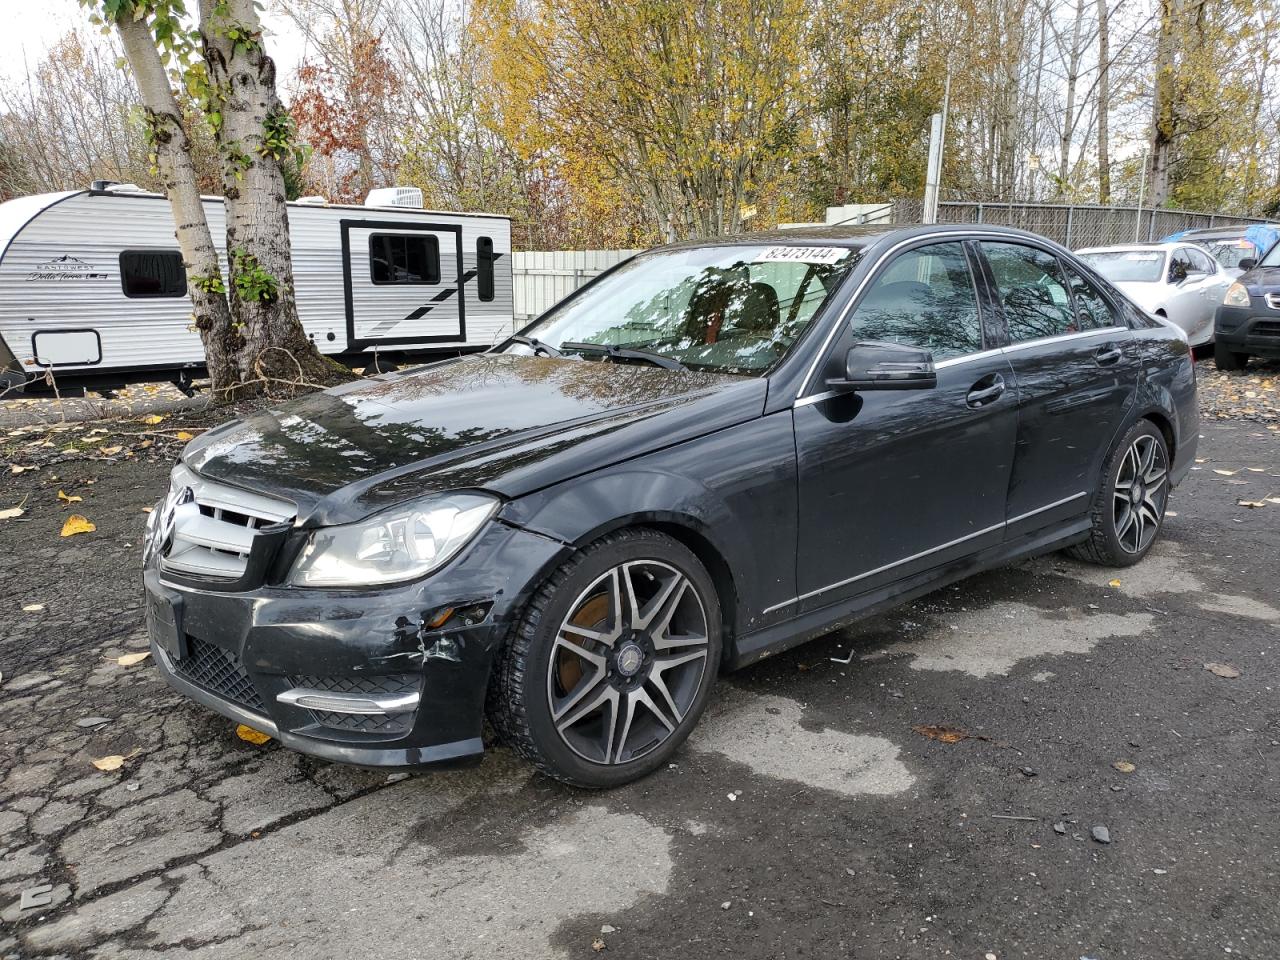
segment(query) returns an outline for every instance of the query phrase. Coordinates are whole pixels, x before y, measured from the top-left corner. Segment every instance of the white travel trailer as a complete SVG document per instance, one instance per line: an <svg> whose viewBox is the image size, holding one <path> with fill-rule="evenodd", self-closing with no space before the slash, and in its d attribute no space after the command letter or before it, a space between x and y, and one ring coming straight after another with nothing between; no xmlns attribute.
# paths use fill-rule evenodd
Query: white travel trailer
<svg viewBox="0 0 1280 960"><path fill-rule="evenodd" d="M58 383L110 386L136 380L172 380L185 390L204 365L201 341L192 327L186 280L168 200L132 186L96 181L90 189L22 197L0 204L0 390L30 381L33 388L51 370ZM379 362L453 354L485 348L513 330L509 217L422 210L421 192L410 187L372 191L364 206L332 205L313 197L288 205L297 306L303 328L320 350L358 366L370 363L376 352ZM216 243L225 238L222 198L207 197L204 206Z"/></svg>

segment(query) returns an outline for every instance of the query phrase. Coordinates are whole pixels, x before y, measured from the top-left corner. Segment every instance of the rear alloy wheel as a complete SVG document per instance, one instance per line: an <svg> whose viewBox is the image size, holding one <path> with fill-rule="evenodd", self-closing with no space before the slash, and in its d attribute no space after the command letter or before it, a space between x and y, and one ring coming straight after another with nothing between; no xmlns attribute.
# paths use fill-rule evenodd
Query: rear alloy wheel
<svg viewBox="0 0 1280 960"><path fill-rule="evenodd" d="M1163 435L1150 421L1142 420L1133 426L1115 447L1108 459L1101 486L1093 503L1093 527L1089 540L1071 549L1073 554L1088 561L1113 566L1126 566L1137 562L1148 552L1162 526L1170 488L1168 451Z"/></svg>
<svg viewBox="0 0 1280 960"><path fill-rule="evenodd" d="M1213 346L1215 366L1218 370L1231 372L1245 369L1249 359L1249 354L1231 351L1222 343L1215 341Z"/></svg>
<svg viewBox="0 0 1280 960"><path fill-rule="evenodd" d="M631 530L607 537L580 551L538 591L495 671L490 710L496 726L515 749L549 775L583 787L609 787L635 779L665 762L692 729L703 708L720 659L720 611L712 583L701 563L685 546L654 530Z"/></svg>

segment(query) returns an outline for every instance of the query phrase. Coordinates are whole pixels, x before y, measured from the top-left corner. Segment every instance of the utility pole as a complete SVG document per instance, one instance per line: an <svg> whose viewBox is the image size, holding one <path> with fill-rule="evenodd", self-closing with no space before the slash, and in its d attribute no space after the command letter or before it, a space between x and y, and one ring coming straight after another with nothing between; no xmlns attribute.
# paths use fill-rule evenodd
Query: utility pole
<svg viewBox="0 0 1280 960"><path fill-rule="evenodd" d="M1134 239L1136 243L1140 240L1141 222L1141 217L1145 188L1145 177L1148 157L1148 153L1145 149L1142 156L1142 161L1140 177L1140 186L1136 217L1135 220L1135 234Z"/></svg>
<svg viewBox="0 0 1280 960"><path fill-rule="evenodd" d="M945 80L942 112L932 115L922 217L923 223L936 223L938 219L943 152L949 105L950 74L949 69Z"/></svg>

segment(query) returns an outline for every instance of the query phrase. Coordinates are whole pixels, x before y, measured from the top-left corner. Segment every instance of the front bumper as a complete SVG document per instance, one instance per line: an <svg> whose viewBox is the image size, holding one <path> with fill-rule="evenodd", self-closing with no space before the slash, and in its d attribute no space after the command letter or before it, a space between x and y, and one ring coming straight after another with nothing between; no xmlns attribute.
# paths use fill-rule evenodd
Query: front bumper
<svg viewBox="0 0 1280 960"><path fill-rule="evenodd" d="M1254 302L1248 307L1220 306L1215 317L1215 340L1231 351L1266 358L1280 358L1280 310L1258 302L1260 298L1253 297Z"/></svg>
<svg viewBox="0 0 1280 960"><path fill-rule="evenodd" d="M481 737L486 689L495 651L531 591L566 549L560 542L493 521L470 546L444 568L422 581L378 590L317 590L268 585L245 591L208 590L166 579L152 557L144 572L148 626L156 665L167 682L190 698L227 717L275 737L286 746L324 759L370 767L412 767L477 758L484 751ZM430 626L442 610L459 611L437 628Z"/></svg>

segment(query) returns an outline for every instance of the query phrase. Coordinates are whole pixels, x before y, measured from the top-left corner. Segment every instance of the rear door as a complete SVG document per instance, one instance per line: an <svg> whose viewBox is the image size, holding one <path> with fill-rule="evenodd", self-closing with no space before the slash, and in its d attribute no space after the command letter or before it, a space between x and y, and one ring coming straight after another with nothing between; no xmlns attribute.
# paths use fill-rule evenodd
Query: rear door
<svg viewBox="0 0 1280 960"><path fill-rule="evenodd" d="M960 240L927 243L899 252L870 279L826 360L839 366L855 341L879 340L932 350L937 367L937 387L917 390L875 390L829 395L820 376L794 407L800 519L797 577L802 611L815 609L855 597L1000 542L1016 431L1016 392L1008 361L987 335L973 268L976 254Z"/></svg>
<svg viewBox="0 0 1280 960"><path fill-rule="evenodd" d="M1085 512L1099 477L1102 462L1136 389L1139 359L1124 319L1090 280L1050 250L1022 240L981 242L991 287L1007 328L1008 343L1004 350L1018 382L1018 435L1008 493L1006 536L1010 539Z"/></svg>
<svg viewBox="0 0 1280 960"><path fill-rule="evenodd" d="M343 220L342 224L348 340L351 349L366 349L373 346L409 346L426 343L465 341L465 318L461 271L461 228L453 225L371 220Z"/></svg>

